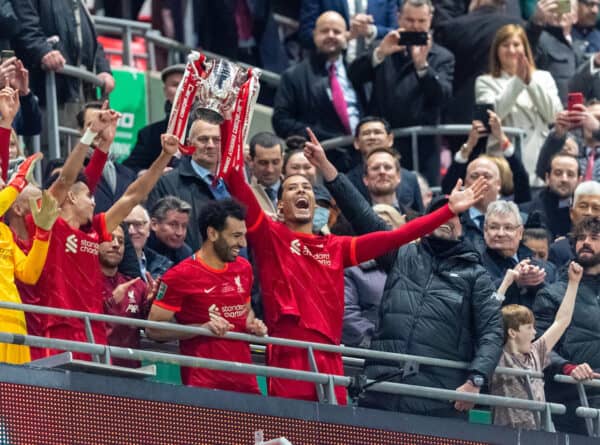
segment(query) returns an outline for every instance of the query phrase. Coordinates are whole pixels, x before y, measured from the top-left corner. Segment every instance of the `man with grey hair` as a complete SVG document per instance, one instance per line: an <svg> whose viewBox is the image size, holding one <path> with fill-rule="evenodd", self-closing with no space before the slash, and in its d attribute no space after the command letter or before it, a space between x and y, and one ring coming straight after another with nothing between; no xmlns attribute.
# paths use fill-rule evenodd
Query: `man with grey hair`
<svg viewBox="0 0 600 445"><path fill-rule="evenodd" d="M526 246L521 243L523 235L523 223L518 207L513 202L498 200L489 204L485 215L484 236L486 247L481 256L481 263L499 286L508 269L513 269L517 274L515 281L507 290L503 304L520 304L532 308L536 292L546 283L554 282L555 270L553 266L543 261L533 259L533 253Z"/></svg>
<svg viewBox="0 0 600 445"><path fill-rule="evenodd" d="M430 0L408 0L403 3L398 18L399 29L390 31L379 43L375 49L366 53L354 61L349 70L349 76L353 83L363 85L372 81L372 94L368 109L369 113L386 118L393 128L421 125L434 125L439 123L442 107L451 99L454 67L454 56L446 49L434 42L430 32L433 13L433 7ZM419 169L433 186L439 184L439 148L433 136L421 136L419 140ZM406 168L410 170L414 169L410 143L407 139L399 144L402 160ZM403 42L401 36L405 32L413 32L428 33L427 40L419 44Z"/></svg>
<svg viewBox="0 0 600 445"><path fill-rule="evenodd" d="M573 226L577 224L584 218L590 216L600 216L600 183L592 180L580 183L576 188L573 197L573 203L570 210L570 218ZM557 239L550 247L549 256L548 260L559 268L567 264L570 260L574 259L575 254L571 240L566 237Z"/></svg>
<svg viewBox="0 0 600 445"><path fill-rule="evenodd" d="M192 255L193 251L185 241L192 208L190 204L174 196L166 196L157 201L150 211L150 224L151 232L147 242L147 246L176 264Z"/></svg>

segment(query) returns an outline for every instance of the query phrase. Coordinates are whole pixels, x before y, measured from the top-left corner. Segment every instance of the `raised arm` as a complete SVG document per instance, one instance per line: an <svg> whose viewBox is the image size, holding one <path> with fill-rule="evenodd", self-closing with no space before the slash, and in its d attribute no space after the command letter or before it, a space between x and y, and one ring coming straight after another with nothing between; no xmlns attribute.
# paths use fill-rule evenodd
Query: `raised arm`
<svg viewBox="0 0 600 445"><path fill-rule="evenodd" d="M177 152L179 144L177 137L173 135L163 134L161 136L162 152L145 173L139 177L128 187L123 195L106 213L106 221L107 231L111 232L119 225L135 206L142 202L143 200L158 181L164 170L170 161L173 155Z"/></svg>
<svg viewBox="0 0 600 445"><path fill-rule="evenodd" d="M112 110L108 110L108 103L105 102L102 109L97 113L84 134L67 159L60 173L58 179L50 186L49 191L58 202L60 207L64 201L70 188L73 184L82 168L88 149L100 132L101 132L118 120L119 114Z"/></svg>
<svg viewBox="0 0 600 445"><path fill-rule="evenodd" d="M568 285L563 299L556 314L554 321L542 336L545 341L547 351L551 351L567 329L572 319L579 283L583 274L583 269L577 262L571 262L569 266L568 275Z"/></svg>
<svg viewBox="0 0 600 445"><path fill-rule="evenodd" d="M267 217L257 200L252 190L247 183L242 170L232 170L228 176L224 178L226 184L229 191L234 198L246 206L247 210L246 217L246 224L249 231L254 229Z"/></svg>
<svg viewBox="0 0 600 445"><path fill-rule="evenodd" d="M487 187L484 178L478 178L469 188L462 190L462 180L458 181L449 199L449 203L441 208L427 215L415 219L393 231L381 232L375 232L354 238L349 259L351 263L344 266L359 264L365 261L379 257L387 252L428 234L445 222L466 210L479 200Z"/></svg>

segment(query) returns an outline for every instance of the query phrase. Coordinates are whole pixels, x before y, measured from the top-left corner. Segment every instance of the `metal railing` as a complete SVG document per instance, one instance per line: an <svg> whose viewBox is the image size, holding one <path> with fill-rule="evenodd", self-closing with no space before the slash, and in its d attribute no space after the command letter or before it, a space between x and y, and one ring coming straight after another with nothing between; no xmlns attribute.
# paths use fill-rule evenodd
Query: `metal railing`
<svg viewBox="0 0 600 445"><path fill-rule="evenodd" d="M60 142L59 131L66 132L76 132L76 130L63 127L59 127L59 122L57 96L56 75L54 71L47 71L45 81L46 107L46 114L48 133L48 149L51 158L60 158ZM82 81L92 84L93 86L103 88L105 84L96 75L82 68L75 67L70 65L65 65L58 73L79 79Z"/></svg>
<svg viewBox="0 0 600 445"><path fill-rule="evenodd" d="M451 124L446 125L424 126L417 126L398 128L391 130L395 138L404 137L410 137L411 143L412 170L419 171L419 164L418 155L419 151L418 140L419 136L439 136L462 135L468 135L471 130L471 125ZM325 150L333 149L352 145L354 138L352 135L348 135L329 139L321 142L321 144ZM521 129L513 127L502 127L505 134L514 139L515 151L520 152L526 132Z"/></svg>
<svg viewBox="0 0 600 445"><path fill-rule="evenodd" d="M123 51L110 51L111 54L121 55L123 60L123 64L129 66L133 65L134 57L147 59L151 70L157 70L155 48L155 46L168 50L168 64L185 63L187 55L190 51L199 49L184 44L180 42L162 35L160 31L152 29L150 24L146 23L108 17L94 16L96 29L100 32L120 35L123 42ZM134 55L131 50L132 39L135 35L143 37L147 48L147 53L144 54ZM265 83L274 87L279 86L280 76L273 72L259 68L261 71L261 80ZM210 59L226 59L223 56L203 50L200 51ZM258 68L238 61L235 62L241 66L248 68Z"/></svg>
<svg viewBox="0 0 600 445"><path fill-rule="evenodd" d="M588 435L594 437L600 437L600 409L589 407L589 403L585 388L585 387L596 388L600 388L600 379L587 380L581 381L565 375L554 375L554 381L560 383L577 385L576 387L581 406L576 409L576 415L584 419Z"/></svg>
<svg viewBox="0 0 600 445"><path fill-rule="evenodd" d="M55 308L4 302L0 302L0 308L79 318L84 320L90 343L79 342L24 335L0 333L0 342L23 344L39 347L68 350L95 355L97 361L101 355L105 363L110 363L110 358L114 357L138 360L158 361L187 366L298 380L310 382L316 385L320 401L337 404L334 387L339 386L349 387L354 383L352 377L320 373L315 364L312 371L302 371L251 364L246 364L167 353L94 344L91 332L91 321L98 321L122 324L139 327L150 328L215 337L209 329L181 325L170 323L141 320ZM551 419L551 414L563 414L567 411L564 405L546 402L481 394L473 394L438 388L425 387L401 383L381 382L366 379L366 390L447 401L457 400L492 406L531 410L543 414L543 428L548 431L554 431ZM272 344L296 347L306 349L309 355L309 362L315 363L314 350L338 353L358 357L400 362L404 363L408 361L421 364L459 369L467 369L468 363L426 357L398 354L273 337L259 337L247 334L229 332L223 338L261 344ZM543 378L541 373L509 368L496 368L497 373Z"/></svg>

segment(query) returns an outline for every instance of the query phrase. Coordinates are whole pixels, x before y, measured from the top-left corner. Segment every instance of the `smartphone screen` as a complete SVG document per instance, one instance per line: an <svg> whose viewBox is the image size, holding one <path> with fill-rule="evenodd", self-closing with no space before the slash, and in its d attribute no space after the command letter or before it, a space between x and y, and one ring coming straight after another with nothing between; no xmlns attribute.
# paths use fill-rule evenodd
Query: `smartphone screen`
<svg viewBox="0 0 600 445"><path fill-rule="evenodd" d="M473 116L473 120L477 120L481 121L484 125L488 133L492 132L489 123L489 117L488 110L494 111L494 104L490 103L479 103L474 105Z"/></svg>
<svg viewBox="0 0 600 445"><path fill-rule="evenodd" d="M400 38L399 43L400 45L415 46L423 46L427 45L428 41L428 32L412 32L404 31L400 33Z"/></svg>
<svg viewBox="0 0 600 445"><path fill-rule="evenodd" d="M584 102L584 98L582 93L580 92L575 92L573 93L569 93L568 96L567 111L572 111L575 105L583 104Z"/></svg>

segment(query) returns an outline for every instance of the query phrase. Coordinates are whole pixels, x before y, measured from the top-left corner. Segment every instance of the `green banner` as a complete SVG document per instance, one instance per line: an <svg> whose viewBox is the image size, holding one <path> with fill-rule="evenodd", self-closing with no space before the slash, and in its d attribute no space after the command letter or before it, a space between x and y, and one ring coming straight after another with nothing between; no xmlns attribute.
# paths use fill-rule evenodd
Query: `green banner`
<svg viewBox="0 0 600 445"><path fill-rule="evenodd" d="M147 124L146 76L145 72L125 67L112 70L116 86L109 96L111 107L122 114L118 124L115 138L111 150L119 163L125 160L129 155L136 143L138 131Z"/></svg>

